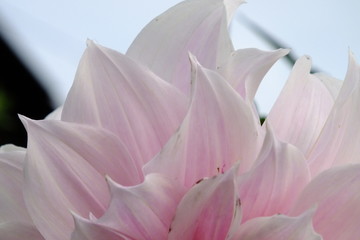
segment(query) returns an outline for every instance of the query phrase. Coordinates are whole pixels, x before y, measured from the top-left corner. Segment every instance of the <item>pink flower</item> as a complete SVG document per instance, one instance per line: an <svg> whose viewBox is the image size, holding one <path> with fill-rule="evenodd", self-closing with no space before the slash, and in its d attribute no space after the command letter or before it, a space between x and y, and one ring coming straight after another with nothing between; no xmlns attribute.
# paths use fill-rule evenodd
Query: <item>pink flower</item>
<svg viewBox="0 0 360 240"><path fill-rule="evenodd" d="M266 240L277 239L313 240L358 239L360 235L360 133L357 129L360 120L360 69L350 53L348 73L343 83L327 76L310 74L311 59L305 56L297 61L287 82L265 123L261 126L253 100L261 79L276 61L288 53L286 49L267 52L256 49L234 50L226 29L241 0L188 0L172 8L149 23L134 41L125 56L88 40L88 46L80 62L74 83L63 106L46 119L37 121L21 117L28 134L27 150L7 144L0 149L0 239L9 240L50 240L191 239Z"/></svg>

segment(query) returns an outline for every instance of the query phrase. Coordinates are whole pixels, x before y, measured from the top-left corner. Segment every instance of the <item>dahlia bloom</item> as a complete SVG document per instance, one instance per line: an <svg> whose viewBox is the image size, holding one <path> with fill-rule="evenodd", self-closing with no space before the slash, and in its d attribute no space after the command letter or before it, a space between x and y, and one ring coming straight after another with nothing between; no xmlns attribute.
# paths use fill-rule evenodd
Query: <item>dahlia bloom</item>
<svg viewBox="0 0 360 240"><path fill-rule="evenodd" d="M259 121L259 117L253 102L256 91L263 77L275 62L289 52L286 48L268 52L255 49L234 50L226 28L241 0L188 0L177 5L155 19L144 28L124 55L90 41L80 62L74 83L63 106L43 120L33 120L20 116L29 135L27 149L9 145L2 146L0 150L0 239L9 240L95 240L204 239L252 240L271 239L317 240L360 239L360 133L358 129L360 118L360 68L350 53L348 72L343 82L324 75L310 74L311 60L306 55L297 61L284 88L263 125Z"/></svg>

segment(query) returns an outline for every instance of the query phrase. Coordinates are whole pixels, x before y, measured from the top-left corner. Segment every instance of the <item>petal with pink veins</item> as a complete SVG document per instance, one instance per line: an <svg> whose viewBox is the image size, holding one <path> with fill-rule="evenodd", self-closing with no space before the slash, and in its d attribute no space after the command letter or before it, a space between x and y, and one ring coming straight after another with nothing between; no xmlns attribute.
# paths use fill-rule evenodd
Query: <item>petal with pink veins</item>
<svg viewBox="0 0 360 240"><path fill-rule="evenodd" d="M127 51L127 55L151 69L156 74L165 80L171 83L180 89L187 95L190 91L190 64L188 60L188 52L194 54L204 66L214 70L218 66L223 64L233 50L233 47L228 32L227 28L232 16L237 8L243 1L235 0L199 0L195 1L184 1L157 17L144 28L137 37Z"/></svg>
<svg viewBox="0 0 360 240"><path fill-rule="evenodd" d="M144 166L145 173L154 172L159 172L183 183L185 186L190 187L198 180L204 177L211 176L229 169L235 162L240 161L240 172L244 172L250 168L254 161L262 140L259 136L257 120L254 119L250 108L241 97L219 74L203 67L191 56L193 76L193 83L192 98L189 110L179 129L175 133L157 156Z"/></svg>
<svg viewBox="0 0 360 240"><path fill-rule="evenodd" d="M182 121L189 103L184 95L174 87L153 74L150 70L141 66L129 58L117 52L88 41L88 46L82 58L73 84L62 110L62 120L92 125L104 128L114 133L119 137L134 156L136 162L141 165L148 161L160 150Z"/></svg>
<svg viewBox="0 0 360 240"><path fill-rule="evenodd" d="M333 168L325 171L319 175L304 189L291 212L292 215L296 215L301 212L314 206L318 206L316 212L313 218L314 229L323 236L325 240L352 239L358 239L360 235L360 230L359 226L360 220L360 191L360 164L347 164L349 165Z"/></svg>
<svg viewBox="0 0 360 240"><path fill-rule="evenodd" d="M252 219L245 223L241 225L236 234L227 240L295 240L322 240L322 237L314 231L312 224L312 217L314 213L313 208L299 216L295 217L290 217L283 215L276 215L269 217L260 217Z"/></svg>
<svg viewBox="0 0 360 240"><path fill-rule="evenodd" d="M270 112L266 120L270 123L274 130L274 133L281 141L290 143L298 147L307 157L309 152L315 143L329 115L334 103L334 99L331 93L323 82L318 78L310 73L311 65L310 57L304 56L296 62L287 82Z"/></svg>
<svg viewBox="0 0 360 240"><path fill-rule="evenodd" d="M148 174L142 184L129 187L125 187L118 184L109 179L108 180L112 196L110 206L102 217L94 221L87 231L96 231L102 226L107 229L112 229L123 236L127 236L129 239L144 240L156 240L167 239L168 231L177 206L185 192L185 188L173 181L159 174ZM74 230L79 232L79 229Z"/></svg>
<svg viewBox="0 0 360 240"><path fill-rule="evenodd" d="M239 176L239 181L240 197L242 202L243 212L243 222L256 217L265 216L270 216L276 214L286 214L290 209L301 192L310 180L310 173L304 156L302 152L292 145L280 142L273 136L270 126L266 125L266 135L263 146L260 152L255 165L253 169L243 175Z"/></svg>
<svg viewBox="0 0 360 240"><path fill-rule="evenodd" d="M241 202L239 198L235 178L235 171L238 169L235 167L223 174L204 179L196 184L188 191L179 204L174 218L169 231L169 240L188 239L205 239L209 240L214 239L225 239L228 235L233 233L234 229L240 226L241 216Z"/></svg>
<svg viewBox="0 0 360 240"><path fill-rule="evenodd" d="M321 172L333 166L335 166L350 163L360 163L360 133L359 129L360 123L360 66L355 62L354 58L350 53L349 60L349 65L347 74L341 89L339 93L333 108L323 128L321 133L316 142L309 155L309 164L312 175L315 176Z"/></svg>
<svg viewBox="0 0 360 240"><path fill-rule="evenodd" d="M52 120L34 121L23 117L22 120L28 132L28 146L25 165L24 195L26 204L34 223L45 238L57 240L69 239L71 233L73 229L73 221L70 210L82 216L88 216L91 211L97 218L103 214L108 204L110 197L105 179L106 173L126 185L131 185L141 182L142 178L141 169L133 163L131 157L116 136L107 131L89 126Z"/></svg>

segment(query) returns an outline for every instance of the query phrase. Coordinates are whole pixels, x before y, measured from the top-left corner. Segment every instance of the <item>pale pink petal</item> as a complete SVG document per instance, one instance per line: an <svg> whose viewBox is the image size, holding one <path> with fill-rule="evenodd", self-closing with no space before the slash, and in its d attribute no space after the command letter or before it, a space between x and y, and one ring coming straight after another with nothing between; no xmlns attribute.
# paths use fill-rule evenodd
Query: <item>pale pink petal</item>
<svg viewBox="0 0 360 240"><path fill-rule="evenodd" d="M186 194L181 201L176 211L176 214L169 230L169 240L188 239L204 239L209 240L214 239L225 239L228 235L232 228L240 226L241 216L241 203L237 192L237 188L235 178L236 167L223 174L222 174L206 179L204 179L193 186ZM236 224L239 226L232 226Z"/></svg>
<svg viewBox="0 0 360 240"><path fill-rule="evenodd" d="M179 129L175 133L157 156L144 167L145 173L154 172L160 172L173 178L181 182L188 187L192 186L197 180L207 176L211 176L229 169L236 161L240 161L240 172L244 172L250 168L254 161L259 148L259 141L257 120L254 119L251 110L241 97L220 75L213 71L204 68L193 58L193 87L191 104L187 114Z"/></svg>
<svg viewBox="0 0 360 240"><path fill-rule="evenodd" d="M141 171L137 166L133 164L129 155L116 136L106 131L88 126L52 120L35 121L22 118L28 132L28 146L25 170L25 179L24 196L30 214L40 232L48 239L68 239L73 229L73 221L70 210L82 216L88 216L91 211L97 218L104 213L110 198L105 178L106 173L128 185L140 182L142 178Z"/></svg>
<svg viewBox="0 0 360 240"><path fill-rule="evenodd" d="M63 106L61 106L57 108L49 114L47 115L45 119L60 120L61 118Z"/></svg>
<svg viewBox="0 0 360 240"><path fill-rule="evenodd" d="M325 85L332 96L335 101L339 93L343 83L343 81L327 75L323 73L315 73L314 75L321 80L324 85Z"/></svg>
<svg viewBox="0 0 360 240"><path fill-rule="evenodd" d="M276 61L290 52L288 49L281 49L274 51L263 51L258 49L250 48L248 49L241 49L236 51L231 54L227 61L223 66L219 66L218 71L236 90L244 99L249 101L253 101L255 95L258 87L261 81L267 72Z"/></svg>
<svg viewBox="0 0 360 240"><path fill-rule="evenodd" d="M118 136L133 155L136 162L141 165L150 160L161 148L183 120L188 104L184 95L171 85L157 77L149 70L140 66L135 62L122 54L95 44L88 40L88 47L83 56L77 72L76 78L64 105L62 113L62 120L66 121L89 124L107 129Z"/></svg>
<svg viewBox="0 0 360 240"><path fill-rule="evenodd" d="M261 217L250 220L243 224L239 229L237 233L228 240L320 240L323 238L315 232L313 228L311 219L314 213L312 209L308 211L297 217L290 217L283 215L277 215L270 217Z"/></svg>
<svg viewBox="0 0 360 240"><path fill-rule="evenodd" d="M322 81L310 73L311 61L309 57L305 56L297 61L289 78L285 86L266 119L274 129L274 134L282 141L290 143L297 147L307 156L311 148L314 144L322 129L334 103L334 98Z"/></svg>
<svg viewBox="0 0 360 240"><path fill-rule="evenodd" d="M350 53L348 71L345 79L329 117L315 145L309 155L309 164L312 175L314 176L326 169L333 166L349 163L360 163L360 133L359 129L360 123L360 66L355 61L352 55Z"/></svg>
<svg viewBox="0 0 360 240"><path fill-rule="evenodd" d="M243 222L255 217L264 216L270 216L276 214L286 214L301 192L310 180L310 174L303 153L293 146L288 144L279 142L273 135L269 126L267 126L267 131L263 146L259 154L256 164L252 170L240 177L239 181L240 197L242 202L243 212Z"/></svg>
<svg viewBox="0 0 360 240"><path fill-rule="evenodd" d="M23 222L5 222L0 224L0 239L3 240L44 240L43 236L40 234L34 226Z"/></svg>
<svg viewBox="0 0 360 240"><path fill-rule="evenodd" d="M127 55L146 66L159 76L177 87L187 94L190 90L190 64L188 60L188 52L194 54L205 67L213 69L224 63L233 49L227 30L228 24L237 7L241 4L242 1L236 0L231 1L215 0L198 0L196 1L185 1L175 6L156 18L143 29L134 41L127 51Z"/></svg>
<svg viewBox="0 0 360 240"><path fill-rule="evenodd" d="M98 240L102 239L107 240L137 240L135 239L134 239L119 233L115 230L107 227L103 225L98 224L94 221L88 220L79 216L75 215L74 214L75 229L71 236L71 240Z"/></svg>
<svg viewBox="0 0 360 240"><path fill-rule="evenodd" d="M26 150L23 148L17 147L11 144L7 145L1 146L0 151L0 223L8 221L17 221L32 222L27 212L23 198L22 187L23 189L23 163L25 158L25 154Z"/></svg>
<svg viewBox="0 0 360 240"><path fill-rule="evenodd" d="M145 180L142 184L130 187L124 187L108 179L112 196L110 206L104 215L99 219L95 221L98 226L102 225L109 229L114 229L117 233L121 233L123 236L127 236L131 239L142 240L156 240L167 239L169 228L177 206L185 191L185 189L177 183L158 174L151 174L146 176Z"/></svg>
<svg viewBox="0 0 360 240"><path fill-rule="evenodd" d="M0 239L9 240L20 240L24 239L39 240L43 239L41 235L35 227L27 211L24 200L23 191L23 187L24 183L23 178L23 168L25 157L26 149L9 144L0 147Z"/></svg>
<svg viewBox="0 0 360 240"><path fill-rule="evenodd" d="M359 226L360 220L360 164L350 164L348 165L339 167L328 170L317 176L304 190L300 196L291 214L296 215L301 212L314 206L317 206L317 210L313 218L314 229L323 236L325 240L354 239L358 239L360 235L360 230Z"/></svg>

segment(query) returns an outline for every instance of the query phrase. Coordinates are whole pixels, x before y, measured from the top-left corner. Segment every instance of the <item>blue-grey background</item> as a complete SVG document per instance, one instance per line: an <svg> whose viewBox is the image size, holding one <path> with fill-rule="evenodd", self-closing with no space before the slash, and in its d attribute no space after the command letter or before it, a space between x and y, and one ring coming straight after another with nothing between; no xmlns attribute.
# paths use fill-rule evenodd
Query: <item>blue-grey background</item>
<svg viewBox="0 0 360 240"><path fill-rule="evenodd" d="M70 87L74 77L78 62L86 46L86 39L92 39L101 44L124 53L138 32L153 18L180 1L176 0L154 0L150 1L144 0L133 1L127 0L53 0L0 0L0 29L2 34L30 68L48 91L54 107L62 104ZM247 17L284 45L292 48L293 53L299 56L306 54L312 57L314 65L319 69L339 79L343 79L346 72L349 49L354 52L360 62L360 47L360 1L352 0L335 1L323 0L274 0L270 1L258 0L250 0L240 7L231 27L233 41L236 48L255 47L270 51L273 47L255 33L244 24L243 16ZM268 74L261 85L256 98L261 113L266 115L287 78L290 68L284 61L279 61Z"/></svg>

